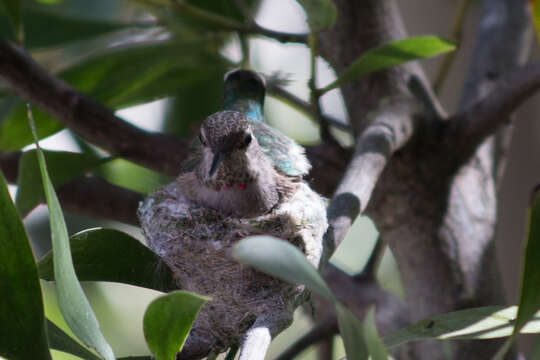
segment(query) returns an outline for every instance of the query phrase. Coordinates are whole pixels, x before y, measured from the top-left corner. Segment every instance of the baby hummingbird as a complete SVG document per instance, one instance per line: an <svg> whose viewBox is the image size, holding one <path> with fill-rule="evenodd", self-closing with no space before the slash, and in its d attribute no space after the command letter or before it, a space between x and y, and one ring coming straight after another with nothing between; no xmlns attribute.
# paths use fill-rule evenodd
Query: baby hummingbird
<svg viewBox="0 0 540 360"><path fill-rule="evenodd" d="M301 147L285 135L262 122L262 111L265 89L264 81L257 73L244 70L237 70L225 75L225 110L210 115L202 124L199 137L194 143L192 151L184 164L184 172L176 179L181 191L190 201L236 216L249 218L265 214L293 193L310 167Z"/></svg>

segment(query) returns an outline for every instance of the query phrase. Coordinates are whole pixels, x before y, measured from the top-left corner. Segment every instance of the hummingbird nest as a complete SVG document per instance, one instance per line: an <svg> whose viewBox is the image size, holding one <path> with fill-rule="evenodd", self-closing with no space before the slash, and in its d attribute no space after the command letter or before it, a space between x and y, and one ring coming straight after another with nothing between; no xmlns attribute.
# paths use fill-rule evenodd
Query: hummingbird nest
<svg viewBox="0 0 540 360"><path fill-rule="evenodd" d="M305 184L301 184L295 194L270 213L255 218L239 218L225 215L217 211L197 205L185 199L175 182L152 193L140 205L138 214L149 248L161 257L172 270L179 288L211 297L212 301L205 304L198 316L181 354L205 357L209 352L217 354L238 343L244 334L254 323L263 324L275 336L291 324L295 308L307 299L308 293L303 286L290 284L255 270L249 266L240 264L232 258L232 247L244 237L265 234L284 239L300 249L314 267L318 267L322 251L322 238L327 226L325 207L323 200Z"/></svg>

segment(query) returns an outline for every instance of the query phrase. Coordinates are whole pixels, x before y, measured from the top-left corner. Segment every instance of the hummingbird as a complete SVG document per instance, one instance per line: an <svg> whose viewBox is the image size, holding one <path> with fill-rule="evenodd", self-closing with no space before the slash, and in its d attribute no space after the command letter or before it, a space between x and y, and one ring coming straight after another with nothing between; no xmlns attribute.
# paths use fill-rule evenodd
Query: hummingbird
<svg viewBox="0 0 540 360"><path fill-rule="evenodd" d="M293 194L311 167L305 155L303 148L278 130L264 123L263 108L266 88L264 79L255 72L240 69L226 73L224 81L224 109L207 117L201 125L199 137L194 140L189 154L177 179L180 190L188 200L230 215L247 218L263 215L269 212Z"/></svg>

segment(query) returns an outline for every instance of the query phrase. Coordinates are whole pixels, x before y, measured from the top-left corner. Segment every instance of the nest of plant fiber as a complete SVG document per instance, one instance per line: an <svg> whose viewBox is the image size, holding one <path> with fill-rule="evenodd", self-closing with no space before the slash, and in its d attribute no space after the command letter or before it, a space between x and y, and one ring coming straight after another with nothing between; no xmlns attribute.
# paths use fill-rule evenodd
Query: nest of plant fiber
<svg viewBox="0 0 540 360"><path fill-rule="evenodd" d="M182 352L197 356L221 352L237 343L254 322L263 323L274 337L291 324L295 308L307 298L307 293L303 286L292 285L259 272L248 266L237 263L232 257L232 247L241 239L248 236L266 234L286 240L304 252L308 260L313 266L318 267L322 251L322 238L327 226L324 201L306 185L302 184L293 196L270 213L263 216L246 219L223 215L217 211L196 205L183 197L176 183L172 183L149 195L140 205L138 215L149 247L165 261L173 271L179 288L213 298L203 307L196 320Z"/></svg>

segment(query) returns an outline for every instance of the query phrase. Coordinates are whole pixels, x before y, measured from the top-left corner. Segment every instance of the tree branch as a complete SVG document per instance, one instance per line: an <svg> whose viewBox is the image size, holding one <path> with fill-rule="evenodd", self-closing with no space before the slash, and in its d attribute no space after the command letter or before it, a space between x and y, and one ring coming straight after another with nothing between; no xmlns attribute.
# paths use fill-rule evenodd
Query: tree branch
<svg viewBox="0 0 540 360"><path fill-rule="evenodd" d="M330 243L337 247L344 238L357 216L365 210L378 179L393 153L407 142L413 131L413 103L409 100L405 100L384 106L372 114L373 118L368 126L358 138L354 154L342 180L336 191L327 211L330 226L326 235L329 239Z"/></svg>
<svg viewBox="0 0 540 360"><path fill-rule="evenodd" d="M0 152L0 167L8 183L16 183L18 174L19 161L22 155L22 152L15 151L13 152L7 152L9 153Z"/></svg>
<svg viewBox="0 0 540 360"><path fill-rule="evenodd" d="M99 177L82 177L71 181L57 189L57 194L63 209L87 215L96 218L101 218L114 220L137 226L139 226L139 222L136 214L139 202L143 200L144 195L112 184Z"/></svg>
<svg viewBox="0 0 540 360"><path fill-rule="evenodd" d="M91 99L79 93L71 86L49 74L19 47L5 40L0 40L0 73L11 85L21 97L49 113L68 126L76 133L86 140L112 153L147 167L171 176L176 176L181 162L184 158L188 148L185 142L173 137L161 134L146 132L118 118L108 109Z"/></svg>
<svg viewBox="0 0 540 360"><path fill-rule="evenodd" d="M295 108L308 116L313 117L312 109L312 105L308 102L289 92L282 87L277 84L271 77L267 77L267 89L270 94L275 97L281 100ZM331 125L337 128L347 131L351 131L351 126L343 121L335 118L329 115L321 114L321 119Z"/></svg>
<svg viewBox="0 0 540 360"><path fill-rule="evenodd" d="M63 209L87 215L93 217L114 220L138 226L138 220L136 213L139 202L143 200L143 195L139 193L114 185L99 177L80 177L65 184L56 189L58 197ZM22 152L0 153L0 168L9 184L14 184L17 182L19 162Z"/></svg>
<svg viewBox="0 0 540 360"><path fill-rule="evenodd" d="M540 64L526 66L513 72L496 82L491 93L481 100L471 106L464 111L453 116L443 129L443 135L445 147L442 151L455 157L453 166L454 170L460 167L470 160L480 144L493 134L503 125L507 124L512 113L527 99L540 89ZM459 151L451 151L451 149L459 149Z"/></svg>

